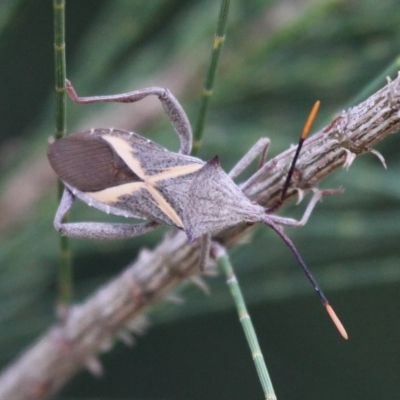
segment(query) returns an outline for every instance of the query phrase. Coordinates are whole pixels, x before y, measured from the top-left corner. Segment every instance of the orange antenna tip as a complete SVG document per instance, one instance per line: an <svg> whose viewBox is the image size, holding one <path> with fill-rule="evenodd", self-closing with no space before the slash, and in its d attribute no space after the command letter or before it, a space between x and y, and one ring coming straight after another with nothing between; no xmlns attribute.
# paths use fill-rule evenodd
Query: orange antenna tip
<svg viewBox="0 0 400 400"><path fill-rule="evenodd" d="M274 205L270 208L268 210L269 213L276 210L282 205L288 189L290 184L291 180L295 167L297 161L305 139L310 131L312 125L314 121L320 106L320 101L317 101L314 105L308 117L299 140L299 142L294 156L282 190L280 200Z"/></svg>
<svg viewBox="0 0 400 400"><path fill-rule="evenodd" d="M310 131L313 123L315 119L319 109L320 105L320 100L316 101L311 111L305 124L301 135L301 139L303 140L306 138Z"/></svg>
<svg viewBox="0 0 400 400"><path fill-rule="evenodd" d="M327 311L333 322L344 339L348 340L348 335L343 325L337 316L335 312L332 307L328 304L325 305Z"/></svg>

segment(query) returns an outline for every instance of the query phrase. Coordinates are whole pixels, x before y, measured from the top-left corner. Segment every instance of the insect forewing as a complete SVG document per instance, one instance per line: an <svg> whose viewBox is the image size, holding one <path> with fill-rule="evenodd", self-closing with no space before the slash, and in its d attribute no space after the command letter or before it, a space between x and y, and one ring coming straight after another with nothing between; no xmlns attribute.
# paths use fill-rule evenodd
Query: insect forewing
<svg viewBox="0 0 400 400"><path fill-rule="evenodd" d="M95 130L76 133L59 140L50 145L48 151L48 157L53 168L60 178L75 195L86 203L108 213L157 221L162 224L183 228L182 215L190 182L195 172L201 168L204 162L196 158L171 152L159 145L134 133L113 129L95 129Z"/></svg>

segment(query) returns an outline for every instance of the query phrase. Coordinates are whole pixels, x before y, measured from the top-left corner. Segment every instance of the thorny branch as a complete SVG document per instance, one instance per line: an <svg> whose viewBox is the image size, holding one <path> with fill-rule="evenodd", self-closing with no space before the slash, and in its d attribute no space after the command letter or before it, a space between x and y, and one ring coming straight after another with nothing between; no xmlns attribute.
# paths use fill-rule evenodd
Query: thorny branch
<svg viewBox="0 0 400 400"><path fill-rule="evenodd" d="M96 357L101 352L108 351L117 338L129 343L133 321L138 322L142 313L150 306L166 297L177 285L198 274L198 244L189 245L183 232L172 232L153 250L142 250L138 259L131 264L117 277L100 289L82 304L73 307L64 323L52 327L0 376L0 400L33 400L46 398L58 390L82 368L87 367L95 374L101 374L101 366ZM397 132L400 128L400 76L365 101L338 116L324 129L306 141L297 165L297 176L288 192L288 198L307 189L314 187L327 175L342 166L348 168L356 156L372 152L384 162L380 154L373 150L373 146L390 134ZM290 164L294 149L290 149L271 160L245 183L240 186L247 196L265 206L270 206L277 200ZM225 246L234 246L249 226L241 225L218 233L214 238Z"/></svg>

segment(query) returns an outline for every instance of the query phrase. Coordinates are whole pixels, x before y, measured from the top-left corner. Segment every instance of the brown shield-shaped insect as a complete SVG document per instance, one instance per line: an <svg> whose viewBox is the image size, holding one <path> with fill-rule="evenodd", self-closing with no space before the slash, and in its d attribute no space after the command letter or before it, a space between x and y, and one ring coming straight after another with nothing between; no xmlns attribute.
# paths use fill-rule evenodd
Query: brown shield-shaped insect
<svg viewBox="0 0 400 400"><path fill-rule="evenodd" d="M291 240L285 235L280 226L301 226L306 223L315 205L322 196L323 192L316 190L301 220L281 217L271 214L283 203L302 144L309 131L319 106L319 101L315 105L305 126L283 189L280 201L268 210L250 201L232 179L239 174L260 154L269 147L269 139L261 138L228 175L222 170L217 157L207 162L189 155L192 147L192 133L187 116L177 100L167 89L153 87L114 96L78 97L68 80L66 87L71 99L78 103L113 102L136 102L149 95L155 95L159 98L179 137L181 145L179 153L172 152L137 134L121 130L99 128L73 134L52 143L48 149L48 157L51 165L66 187L54 221L55 227L65 236L94 239L111 239L137 236L153 229L161 224L184 230L190 241L202 238L202 248L200 259L200 269L204 268L207 262L212 233L242 222L252 223L261 222L273 228L291 249L306 275L316 290L322 302L343 336L347 339L347 334ZM133 224L81 222L77 223L63 223L62 219L76 198L106 213L147 220L147 223Z"/></svg>

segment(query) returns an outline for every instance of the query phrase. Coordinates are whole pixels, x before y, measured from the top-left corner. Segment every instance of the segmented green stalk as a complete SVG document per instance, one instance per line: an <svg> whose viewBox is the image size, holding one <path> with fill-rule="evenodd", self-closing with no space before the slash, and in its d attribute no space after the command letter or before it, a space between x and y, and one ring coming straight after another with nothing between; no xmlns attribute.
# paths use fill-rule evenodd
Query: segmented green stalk
<svg viewBox="0 0 400 400"><path fill-rule="evenodd" d="M241 292L239 284L233 270L228 256L224 249L220 248L219 264L227 277L227 283L229 287L238 312L240 321L244 330L247 341L251 350L254 362L265 396L266 400L275 400L276 396L269 375L257 338L256 334L246 307L244 299ZM225 30L230 2L230 0L222 0L219 17L209 64L203 88L201 104L197 121L194 131L194 140L192 154L196 153L201 145L209 102L212 95L215 75L222 46L225 39Z"/></svg>
<svg viewBox="0 0 400 400"><path fill-rule="evenodd" d="M201 145L203 135L206 116L209 104L210 97L212 96L215 75L222 46L225 39L225 30L228 13L230 2L230 0L222 0L221 7L216 32L214 38L213 47L207 72L203 87L202 98L199 113L194 131L194 140L192 154L196 154Z"/></svg>
<svg viewBox="0 0 400 400"><path fill-rule="evenodd" d="M227 253L222 248L218 251L220 252L218 260L220 266L224 272L227 278L227 283L229 287L239 315L239 319L242 326L251 351L252 356L264 393L266 400L276 400L276 396L273 387L258 341L250 316L247 310L243 296L237 279L235 275Z"/></svg>
<svg viewBox="0 0 400 400"><path fill-rule="evenodd" d="M65 46L65 0L53 0L54 26L54 39L55 61L55 79L56 101L56 107L55 111L56 121L55 138L58 139L66 135L66 94L65 89L66 69ZM59 286L58 297L58 313L62 316L70 303L71 299L72 285L72 277L71 256L68 238L64 236L60 236L60 265L58 285ZM63 184L59 181L58 188L58 196L60 200L64 189Z"/></svg>

